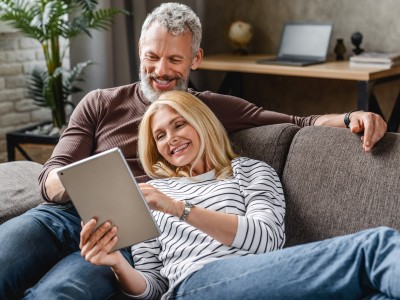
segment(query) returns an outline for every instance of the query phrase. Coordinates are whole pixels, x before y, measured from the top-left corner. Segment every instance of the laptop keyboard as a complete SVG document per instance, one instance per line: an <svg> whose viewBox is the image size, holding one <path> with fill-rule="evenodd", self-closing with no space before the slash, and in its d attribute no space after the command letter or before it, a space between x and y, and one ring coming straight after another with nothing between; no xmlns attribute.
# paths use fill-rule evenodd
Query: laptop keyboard
<svg viewBox="0 0 400 300"><path fill-rule="evenodd" d="M277 58L273 60L280 62L278 61L285 62L301 63L305 63L314 62L314 60L310 61L312 60L307 60L295 59L291 58L293 59L285 58Z"/></svg>
<svg viewBox="0 0 400 300"><path fill-rule="evenodd" d="M257 63L266 64L275 64L280 65L278 64L285 65L305 65L321 63L321 61L309 60L300 59L290 58L281 58L277 57L275 58L259 60L258 59Z"/></svg>

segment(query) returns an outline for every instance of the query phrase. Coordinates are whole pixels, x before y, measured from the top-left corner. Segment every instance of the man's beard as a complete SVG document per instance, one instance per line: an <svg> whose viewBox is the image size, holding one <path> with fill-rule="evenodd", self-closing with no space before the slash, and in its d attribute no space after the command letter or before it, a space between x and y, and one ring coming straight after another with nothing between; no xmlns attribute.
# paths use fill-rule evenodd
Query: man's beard
<svg viewBox="0 0 400 300"><path fill-rule="evenodd" d="M153 102L158 99L161 94L166 91L157 91L152 87L151 83L151 79L154 78L158 78L157 74L151 73L147 73L141 68L140 67L141 70L139 74L140 80L140 86L142 91L144 95L147 99L148 101ZM188 85L189 77L185 78L178 78L164 77L159 79L168 80L176 80L176 84L173 90L176 90L187 91L188 87Z"/></svg>

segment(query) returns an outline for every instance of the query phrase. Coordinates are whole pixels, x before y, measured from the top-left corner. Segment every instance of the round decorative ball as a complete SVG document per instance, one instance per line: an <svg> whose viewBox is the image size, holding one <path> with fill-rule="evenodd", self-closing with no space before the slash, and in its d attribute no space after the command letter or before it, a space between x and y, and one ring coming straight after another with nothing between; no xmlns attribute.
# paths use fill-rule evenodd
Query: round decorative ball
<svg viewBox="0 0 400 300"><path fill-rule="evenodd" d="M228 31L228 37L233 46L240 49L245 49L251 40L253 36L253 29L252 25L246 22L242 21L235 21L230 24Z"/></svg>

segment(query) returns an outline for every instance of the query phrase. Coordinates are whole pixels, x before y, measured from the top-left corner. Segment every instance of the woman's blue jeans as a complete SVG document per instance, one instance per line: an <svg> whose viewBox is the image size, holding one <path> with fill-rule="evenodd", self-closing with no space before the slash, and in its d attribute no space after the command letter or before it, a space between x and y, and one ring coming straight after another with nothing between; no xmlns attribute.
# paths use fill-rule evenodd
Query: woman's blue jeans
<svg viewBox="0 0 400 300"><path fill-rule="evenodd" d="M0 225L0 299L52 299L106 299L116 294L119 289L114 275L110 268L105 266L96 266L86 261L80 256L79 245L81 225L81 221L75 209L70 202L65 204L43 204L27 212ZM121 253L132 263L129 249L124 249Z"/></svg>
<svg viewBox="0 0 400 300"><path fill-rule="evenodd" d="M328 240L289 248L265 254L220 260L209 264L186 279L174 290L173 299L207 300L218 299L242 300L249 299L308 299L400 299L400 233L394 230L382 227Z"/></svg>

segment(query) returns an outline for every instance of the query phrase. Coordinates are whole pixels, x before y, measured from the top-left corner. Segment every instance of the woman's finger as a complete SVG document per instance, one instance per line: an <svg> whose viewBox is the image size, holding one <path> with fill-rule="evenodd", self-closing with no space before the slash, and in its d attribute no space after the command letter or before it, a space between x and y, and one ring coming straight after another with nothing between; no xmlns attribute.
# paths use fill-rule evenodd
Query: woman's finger
<svg viewBox="0 0 400 300"><path fill-rule="evenodd" d="M106 222L103 224L94 231L89 233L85 231L84 235L83 236L81 231L81 252L83 256L99 242L103 237L111 228L111 226L112 226L110 222ZM85 228L86 230L93 229L95 225L94 223L94 225L89 227Z"/></svg>
<svg viewBox="0 0 400 300"><path fill-rule="evenodd" d="M91 219L90 221L85 224L83 221L81 222L82 228L80 235L80 244L79 246L82 250L83 245L87 243L87 242L90 237L91 233L95 227L97 223L96 219Z"/></svg>
<svg viewBox="0 0 400 300"><path fill-rule="evenodd" d="M101 262L103 257L109 253L112 249L112 248L116 243L118 239L116 233L117 235L117 229L114 225L92 248L89 249L85 249L85 247L82 251L84 254L85 259L91 262L95 261L97 263Z"/></svg>

